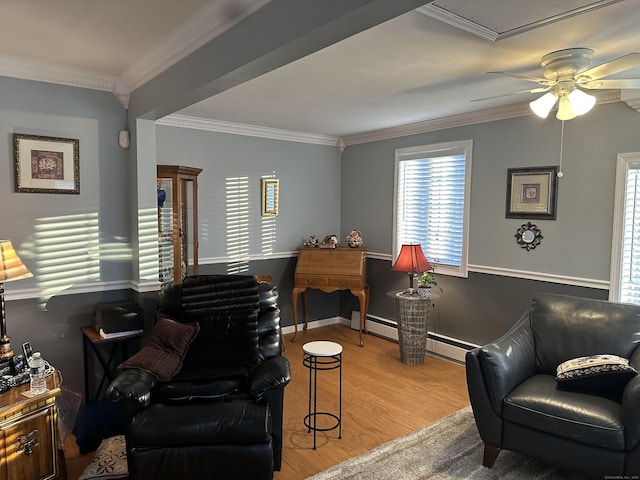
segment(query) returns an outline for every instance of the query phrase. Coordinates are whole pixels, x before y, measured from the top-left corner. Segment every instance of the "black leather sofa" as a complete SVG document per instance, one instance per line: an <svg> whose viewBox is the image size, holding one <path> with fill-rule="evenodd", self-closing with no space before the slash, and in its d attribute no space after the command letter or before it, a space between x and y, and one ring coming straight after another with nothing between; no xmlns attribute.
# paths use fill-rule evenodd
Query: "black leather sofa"
<svg viewBox="0 0 640 480"><path fill-rule="evenodd" d="M159 312L185 325L198 324L199 331L189 346L181 368L172 378L160 382L152 372L153 367L125 368L110 385L107 392L109 398L123 403L126 419L127 460L131 479L226 478L259 480L272 478L273 471L281 469L283 408L284 389L290 380L290 367L287 359L281 355L280 315L277 289L270 284L258 282L251 276L201 276L186 277L182 284L172 284L163 289L159 297ZM135 356L122 367L136 363Z"/></svg>
<svg viewBox="0 0 640 480"><path fill-rule="evenodd" d="M607 354L628 358L631 369L640 370L640 307L597 300L560 295L542 294L533 297L530 307L507 333L492 343L468 352L466 356L467 380L471 404L479 433L485 445L484 465L491 468L497 460L500 449L510 450L599 478L632 478L640 473L640 376L629 370L623 381L610 381L618 377L616 371L602 371L587 368L582 370L586 376L572 380L589 381L583 384L557 381L557 366L564 362L580 357Z"/></svg>

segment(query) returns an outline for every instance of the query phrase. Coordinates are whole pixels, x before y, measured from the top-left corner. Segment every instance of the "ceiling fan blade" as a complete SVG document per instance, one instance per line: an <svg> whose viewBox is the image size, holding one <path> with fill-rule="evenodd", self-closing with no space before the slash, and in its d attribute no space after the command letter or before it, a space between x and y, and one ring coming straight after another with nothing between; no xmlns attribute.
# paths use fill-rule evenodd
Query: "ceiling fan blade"
<svg viewBox="0 0 640 480"><path fill-rule="evenodd" d="M522 75L508 72L500 71L491 71L487 74L494 74L506 76L519 79L528 81L541 84L542 85L551 85L553 82L550 80L542 78Z"/></svg>
<svg viewBox="0 0 640 480"><path fill-rule="evenodd" d="M601 80L597 80L584 83L584 84L581 83L577 84L581 87L589 89L640 89L640 79L605 79Z"/></svg>
<svg viewBox="0 0 640 480"><path fill-rule="evenodd" d="M540 93L548 91L552 87L548 86L549 87L542 87L514 92L493 96L475 99L470 100L473 102L482 101L510 96L515 95L527 93Z"/></svg>
<svg viewBox="0 0 640 480"><path fill-rule="evenodd" d="M592 80L596 80L605 77L627 70L638 67L640 67L640 53L636 52L633 52L613 60L591 68L576 75L577 79L588 77Z"/></svg>

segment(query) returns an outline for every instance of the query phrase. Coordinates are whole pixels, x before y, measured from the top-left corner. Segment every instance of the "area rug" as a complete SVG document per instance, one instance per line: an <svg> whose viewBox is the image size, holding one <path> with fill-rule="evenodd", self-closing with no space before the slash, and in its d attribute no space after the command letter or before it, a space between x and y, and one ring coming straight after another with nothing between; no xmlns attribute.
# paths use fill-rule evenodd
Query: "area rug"
<svg viewBox="0 0 640 480"><path fill-rule="evenodd" d="M489 469L482 466L483 445L476 428L471 408L467 407L440 420L397 439L393 440L357 457L351 458L306 480L414 480L511 479L515 480L556 479L585 480L589 477L567 471L559 467L525 457L509 451L501 451L493 468Z"/></svg>

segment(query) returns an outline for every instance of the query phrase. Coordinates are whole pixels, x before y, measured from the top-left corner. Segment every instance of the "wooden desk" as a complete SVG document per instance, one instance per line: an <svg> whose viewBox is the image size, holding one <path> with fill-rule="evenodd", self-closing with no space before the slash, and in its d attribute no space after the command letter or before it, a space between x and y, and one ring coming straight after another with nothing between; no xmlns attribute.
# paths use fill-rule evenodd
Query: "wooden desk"
<svg viewBox="0 0 640 480"><path fill-rule="evenodd" d="M64 458L57 446L57 413L55 397L61 394L61 382L59 373L55 370L52 375L47 376L47 391L32 398L24 397L22 393L30 390L29 383L12 388L0 394L0 479L40 480L57 478L65 473Z"/></svg>
<svg viewBox="0 0 640 480"><path fill-rule="evenodd" d="M366 317L369 295L369 288L366 282L366 248L332 248L300 247L295 272L295 281L292 293L292 304L295 333L292 342L297 336L297 302L299 293L303 293L304 323L305 331L308 323L307 292L309 288L317 289L328 293L340 290L348 290L359 299L360 311L359 345L364 347L363 336L363 330L366 334Z"/></svg>

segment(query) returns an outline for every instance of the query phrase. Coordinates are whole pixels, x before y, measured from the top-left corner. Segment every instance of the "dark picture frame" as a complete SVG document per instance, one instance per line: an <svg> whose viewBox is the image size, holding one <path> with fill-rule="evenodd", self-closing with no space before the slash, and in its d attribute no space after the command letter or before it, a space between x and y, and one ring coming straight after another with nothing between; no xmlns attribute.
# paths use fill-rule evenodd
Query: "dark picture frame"
<svg viewBox="0 0 640 480"><path fill-rule="evenodd" d="M557 208L557 192L558 184L557 180L558 166L544 166L542 167L509 168L507 178L506 218L534 218L555 220Z"/></svg>
<svg viewBox="0 0 640 480"><path fill-rule="evenodd" d="M15 133L13 137L14 145L15 181L16 192L23 193L47 193L80 194L79 153L79 140L65 138L23 134Z"/></svg>

